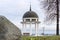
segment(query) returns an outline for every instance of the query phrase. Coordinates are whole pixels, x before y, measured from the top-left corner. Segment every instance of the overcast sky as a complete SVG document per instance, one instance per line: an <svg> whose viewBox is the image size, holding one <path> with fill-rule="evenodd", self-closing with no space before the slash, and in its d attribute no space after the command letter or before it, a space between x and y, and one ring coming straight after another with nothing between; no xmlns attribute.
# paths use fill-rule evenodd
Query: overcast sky
<svg viewBox="0 0 60 40"><path fill-rule="evenodd" d="M40 1L39 3L39 0L0 0L0 15L2 15L6 17L7 18L19 28L20 28L21 30L22 26L20 22L22 21L22 18L25 12L29 11L30 5L30 1L31 3L31 7L34 12L36 12L39 17L39 19L41 23L39 25L39 29L42 30L42 27L45 27L45 30L51 30L51 31L55 30L56 27L55 24L50 25L52 24L47 25L43 23L45 15L44 16L45 11L42 9L42 5L40 3L42 0L40 0ZM54 31L53 33L55 33Z"/></svg>

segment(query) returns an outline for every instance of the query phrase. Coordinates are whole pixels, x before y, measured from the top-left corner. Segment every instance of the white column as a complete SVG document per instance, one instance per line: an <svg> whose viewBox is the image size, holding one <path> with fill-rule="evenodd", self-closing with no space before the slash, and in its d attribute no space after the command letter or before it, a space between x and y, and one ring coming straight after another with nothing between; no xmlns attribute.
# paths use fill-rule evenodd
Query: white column
<svg viewBox="0 0 60 40"><path fill-rule="evenodd" d="M38 35L38 23L35 23L35 31L37 37Z"/></svg>
<svg viewBox="0 0 60 40"><path fill-rule="evenodd" d="M24 26L23 28L25 29L23 29L25 33L26 30L25 28L26 26L26 22L25 24L26 19L24 17L23 21L24 20L23 22Z"/></svg>
<svg viewBox="0 0 60 40"><path fill-rule="evenodd" d="M30 25L30 36L32 34L31 31L31 22Z"/></svg>
<svg viewBox="0 0 60 40"><path fill-rule="evenodd" d="M25 31L26 33L26 22L24 26Z"/></svg>
<svg viewBox="0 0 60 40"><path fill-rule="evenodd" d="M35 22L35 33L37 37L37 27Z"/></svg>
<svg viewBox="0 0 60 40"><path fill-rule="evenodd" d="M21 28L22 31L22 35L24 32L24 23L22 23L22 30Z"/></svg>
<svg viewBox="0 0 60 40"><path fill-rule="evenodd" d="M23 34L23 27L24 27L22 23L22 30L21 28L22 32L22 36Z"/></svg>
<svg viewBox="0 0 60 40"><path fill-rule="evenodd" d="M25 18L23 24L24 22L24 29L26 26L26 22L25 24L26 20Z"/></svg>
<svg viewBox="0 0 60 40"><path fill-rule="evenodd" d="M30 17L30 35L32 35L32 30L31 23L32 19Z"/></svg>
<svg viewBox="0 0 60 40"><path fill-rule="evenodd" d="M37 23L37 35L38 37L38 33L39 23Z"/></svg>
<svg viewBox="0 0 60 40"><path fill-rule="evenodd" d="M22 28L24 28L24 23L23 23L22 27L23 26Z"/></svg>
<svg viewBox="0 0 60 40"><path fill-rule="evenodd" d="M37 24L35 22L35 36L37 36ZM36 20L37 22L37 19Z"/></svg>

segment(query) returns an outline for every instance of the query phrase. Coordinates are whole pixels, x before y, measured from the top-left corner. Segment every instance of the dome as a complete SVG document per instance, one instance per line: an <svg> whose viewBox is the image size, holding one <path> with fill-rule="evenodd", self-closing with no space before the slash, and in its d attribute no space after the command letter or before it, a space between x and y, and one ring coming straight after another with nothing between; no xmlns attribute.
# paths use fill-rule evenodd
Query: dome
<svg viewBox="0 0 60 40"><path fill-rule="evenodd" d="M38 18L38 16L35 12L31 10L31 4L30 6L30 10L26 12L23 16L23 18Z"/></svg>
<svg viewBox="0 0 60 40"><path fill-rule="evenodd" d="M35 12L31 11L26 12L23 16L23 18L32 18L30 17L34 18L38 18L38 16Z"/></svg>

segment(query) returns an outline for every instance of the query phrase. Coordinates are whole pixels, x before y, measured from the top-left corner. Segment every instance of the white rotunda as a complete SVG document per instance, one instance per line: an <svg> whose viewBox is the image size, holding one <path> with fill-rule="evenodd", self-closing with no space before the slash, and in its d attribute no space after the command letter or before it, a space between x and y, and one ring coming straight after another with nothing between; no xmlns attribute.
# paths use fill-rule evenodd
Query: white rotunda
<svg viewBox="0 0 60 40"><path fill-rule="evenodd" d="M23 16L22 20L24 20L20 23L22 23L22 30L25 30L21 32L23 33L21 34L23 34L27 35L25 34L29 35L28 34L32 35L32 27L34 24L35 32L35 36L38 36L38 31L39 23L40 23L38 15L33 11L32 12L31 7L30 5L30 10L26 12ZM28 33L26 30L27 25L29 25L29 27L30 31Z"/></svg>

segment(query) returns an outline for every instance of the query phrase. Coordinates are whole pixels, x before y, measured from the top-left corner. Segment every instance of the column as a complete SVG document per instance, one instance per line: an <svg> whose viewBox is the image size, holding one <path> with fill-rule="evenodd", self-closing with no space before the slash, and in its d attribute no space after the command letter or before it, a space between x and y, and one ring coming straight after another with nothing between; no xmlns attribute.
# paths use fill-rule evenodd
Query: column
<svg viewBox="0 0 60 40"><path fill-rule="evenodd" d="M30 25L30 36L32 34L31 31L31 22Z"/></svg>
<svg viewBox="0 0 60 40"><path fill-rule="evenodd" d="M22 35L24 32L24 23L22 23L22 30L21 28L22 31Z"/></svg>
<svg viewBox="0 0 60 40"><path fill-rule="evenodd" d="M31 23L32 19L30 17L30 35L32 35L32 29L31 25L32 21Z"/></svg>
<svg viewBox="0 0 60 40"><path fill-rule="evenodd" d="M38 33L39 23L37 23L37 35L38 37Z"/></svg>
<svg viewBox="0 0 60 40"><path fill-rule="evenodd" d="M26 19L24 17L24 32L26 32Z"/></svg>
<svg viewBox="0 0 60 40"><path fill-rule="evenodd" d="M38 23L35 23L35 31L37 37L38 35Z"/></svg>
<svg viewBox="0 0 60 40"><path fill-rule="evenodd" d="M37 24L35 22L35 33L37 37Z"/></svg>

